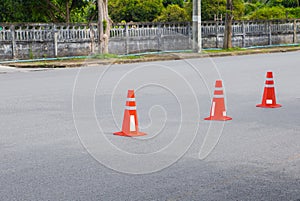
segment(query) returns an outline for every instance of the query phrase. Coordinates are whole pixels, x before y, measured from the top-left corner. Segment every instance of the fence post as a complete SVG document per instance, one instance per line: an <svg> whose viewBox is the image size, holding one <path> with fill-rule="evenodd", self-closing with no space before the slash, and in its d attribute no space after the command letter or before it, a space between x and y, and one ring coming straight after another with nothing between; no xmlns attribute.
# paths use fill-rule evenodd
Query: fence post
<svg viewBox="0 0 300 201"><path fill-rule="evenodd" d="M188 39L189 45L189 47L192 48L192 44L191 46L192 42L192 31L190 22L188 22L188 28L187 26L188 31L188 35L189 41Z"/></svg>
<svg viewBox="0 0 300 201"><path fill-rule="evenodd" d="M54 57L57 57L58 55L58 33L56 29L56 25L54 23L53 26L53 31L52 29L53 35L53 43L54 53Z"/></svg>
<svg viewBox="0 0 300 201"><path fill-rule="evenodd" d="M218 30L218 21L215 21L215 25L216 33L215 31L216 35L216 48L218 48L219 44L218 38L219 40L219 36L218 33L219 35Z"/></svg>
<svg viewBox="0 0 300 201"><path fill-rule="evenodd" d="M12 45L12 59L16 59L17 53L16 47L15 32L15 26L13 25L10 26Z"/></svg>
<svg viewBox="0 0 300 201"><path fill-rule="evenodd" d="M158 41L158 45L157 48L158 46L158 51L162 51L163 49L161 47L162 40L161 25L159 22L157 26L158 30L158 35L157 33L158 38L157 43ZM154 26L154 24L151 25Z"/></svg>
<svg viewBox="0 0 300 201"><path fill-rule="evenodd" d="M246 32L245 23L246 22L242 21L242 47L244 48L246 45L246 41L245 43L246 39Z"/></svg>
<svg viewBox="0 0 300 201"><path fill-rule="evenodd" d="M90 32L91 46L91 54L94 54L95 52L95 34L94 29L92 24L90 24L89 29L90 27Z"/></svg>
<svg viewBox="0 0 300 201"><path fill-rule="evenodd" d="M271 45L272 45L272 21L269 21L268 24L268 44Z"/></svg>
<svg viewBox="0 0 300 201"><path fill-rule="evenodd" d="M297 23L296 19L294 19L293 24L293 43L297 43Z"/></svg>
<svg viewBox="0 0 300 201"><path fill-rule="evenodd" d="M125 27L125 53L128 54L129 54L129 46L128 48L129 44L129 26L126 22Z"/></svg>

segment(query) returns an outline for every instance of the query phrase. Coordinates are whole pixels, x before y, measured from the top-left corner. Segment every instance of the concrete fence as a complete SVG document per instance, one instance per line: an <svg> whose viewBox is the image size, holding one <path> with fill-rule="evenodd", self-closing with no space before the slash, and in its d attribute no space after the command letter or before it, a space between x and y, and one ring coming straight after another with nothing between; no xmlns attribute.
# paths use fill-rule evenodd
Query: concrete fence
<svg viewBox="0 0 300 201"><path fill-rule="evenodd" d="M96 53L98 48L98 39L97 24L44 24L38 23L6 24L0 23L2 30L0 30L0 59L20 59L53 57L87 55ZM184 50L188 50L192 48L192 30L191 23L187 22L183 23L141 23L113 24L110 32L109 53L122 54L135 53L149 51ZM282 44L299 43L300 20L297 19L293 20L252 21L237 21L233 22L233 31L232 42L234 47L246 47L266 45ZM202 23L202 40L203 48L222 48L224 32L224 22L206 21Z"/></svg>

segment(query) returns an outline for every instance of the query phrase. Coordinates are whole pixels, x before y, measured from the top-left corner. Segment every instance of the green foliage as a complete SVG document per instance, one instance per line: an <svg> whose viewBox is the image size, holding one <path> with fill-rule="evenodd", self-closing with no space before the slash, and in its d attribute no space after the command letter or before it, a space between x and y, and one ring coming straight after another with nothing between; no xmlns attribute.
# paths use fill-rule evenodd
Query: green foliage
<svg viewBox="0 0 300 201"><path fill-rule="evenodd" d="M243 0L233 0L233 12L234 20L241 20L244 15L245 9L245 5Z"/></svg>
<svg viewBox="0 0 300 201"><path fill-rule="evenodd" d="M263 3L266 1L259 0L255 0L255 2L251 2L248 0L245 4L245 15L244 19L259 19L263 20L274 19L299 18L300 16L299 4L300 0L270 0L265 2L267 3Z"/></svg>
<svg viewBox="0 0 300 201"><path fill-rule="evenodd" d="M219 49L205 50L205 52L210 53L215 53L230 52L245 51L248 49L237 47L232 47L234 48L223 49Z"/></svg>
<svg viewBox="0 0 300 201"><path fill-rule="evenodd" d="M245 5L245 9L244 11L246 16L251 14L257 10L261 7L262 7L263 4L261 2L257 1L258 2L252 3L249 2L245 3L244 7Z"/></svg>
<svg viewBox="0 0 300 201"><path fill-rule="evenodd" d="M268 0L267 2L266 0L266 5L267 7L271 7L282 6L286 8L298 7L299 5L299 0Z"/></svg>
<svg viewBox="0 0 300 201"><path fill-rule="evenodd" d="M29 58L32 59L34 58L34 53L33 55L32 47L30 47L29 52Z"/></svg>
<svg viewBox="0 0 300 201"><path fill-rule="evenodd" d="M0 7L0 22L66 22L69 16L69 22L82 22L87 21L87 10L86 8L92 5L94 1L80 0L19 0L1 0ZM71 14L67 17L67 13ZM68 6L68 13L67 10L67 4Z"/></svg>
<svg viewBox="0 0 300 201"><path fill-rule="evenodd" d="M201 15L202 20L214 20L214 15L220 16L222 13L223 17L225 16L226 8L226 0L202 0L201 3L202 10Z"/></svg>
<svg viewBox="0 0 300 201"><path fill-rule="evenodd" d="M292 7L298 7L299 5L299 0L269 0L267 4L270 7L278 6L282 6L287 8Z"/></svg>
<svg viewBox="0 0 300 201"><path fill-rule="evenodd" d="M282 2L282 5L287 8L294 8L299 7L299 0L286 0Z"/></svg>
<svg viewBox="0 0 300 201"><path fill-rule="evenodd" d="M215 15L219 17L222 15L223 19L224 19L226 12L226 5L227 1L225 0L202 0L201 2L202 10L201 14L202 20L214 20L214 17ZM240 19L244 16L245 6L243 0L233 0L233 15L235 20L239 20Z"/></svg>
<svg viewBox="0 0 300 201"><path fill-rule="evenodd" d="M183 7L184 3L184 1L182 0L163 0L163 2L162 2L164 6L164 7L168 7L168 5L180 5L178 6Z"/></svg>
<svg viewBox="0 0 300 201"><path fill-rule="evenodd" d="M289 18L294 18L292 19L299 18L300 18L300 7L295 7L297 8L288 8L286 9L286 13L287 13Z"/></svg>
<svg viewBox="0 0 300 201"><path fill-rule="evenodd" d="M97 54L95 55L91 58L100 59L105 59L118 58L118 56L114 54Z"/></svg>
<svg viewBox="0 0 300 201"><path fill-rule="evenodd" d="M107 21L105 20L103 20L103 32L106 32L107 25Z"/></svg>
<svg viewBox="0 0 300 201"><path fill-rule="evenodd" d="M162 0L112 0L110 1L109 2L109 14L113 21L116 22L122 22L120 21L124 20L127 22L134 21L134 22L138 22L153 21L161 12L163 8Z"/></svg>
<svg viewBox="0 0 300 201"><path fill-rule="evenodd" d="M285 10L283 6L276 6L272 7L264 7L258 10L257 10L250 15L249 19L258 19L262 20L277 19L284 19L286 18L286 14Z"/></svg>
<svg viewBox="0 0 300 201"><path fill-rule="evenodd" d="M162 12L160 16L155 19L155 21L162 22L179 22L188 21L189 18L187 13L185 9L180 7L178 6L180 5L175 5L169 4Z"/></svg>
<svg viewBox="0 0 300 201"><path fill-rule="evenodd" d="M187 0L189 1L185 1L184 4L183 8L184 8L187 14L187 21L192 21L193 6L192 0Z"/></svg>
<svg viewBox="0 0 300 201"><path fill-rule="evenodd" d="M278 6L282 5L283 0L268 0L267 2L266 0L267 6L272 7Z"/></svg>
<svg viewBox="0 0 300 201"><path fill-rule="evenodd" d="M27 22L44 19L43 16L41 19L39 14L35 12L31 12L37 5L37 3L33 1L29 1L15 0L14 1L10 0L3 0L0 4L0 22Z"/></svg>
<svg viewBox="0 0 300 201"><path fill-rule="evenodd" d="M144 57L140 55L126 55L118 58L125 59L139 59Z"/></svg>
<svg viewBox="0 0 300 201"><path fill-rule="evenodd" d="M0 7L0 22L84 22L97 21L97 0L1 0ZM134 22L157 21L192 21L192 0L108 0L109 8L109 14L114 22L120 22L123 20L127 22L134 21ZM271 19L300 18L300 8L299 6L300 0L233 0L233 12L234 20L247 19ZM214 15L222 16L224 21L226 10L226 0L201 0L202 10L202 20L214 20ZM103 22L105 28L108 22Z"/></svg>

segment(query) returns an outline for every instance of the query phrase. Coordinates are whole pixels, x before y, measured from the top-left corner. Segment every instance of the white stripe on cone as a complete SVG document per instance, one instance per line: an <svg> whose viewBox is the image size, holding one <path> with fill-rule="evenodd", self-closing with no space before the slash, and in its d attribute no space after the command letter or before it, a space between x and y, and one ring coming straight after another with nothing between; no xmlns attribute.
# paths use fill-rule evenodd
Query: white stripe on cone
<svg viewBox="0 0 300 201"><path fill-rule="evenodd" d="M127 98L127 101L131 101L131 102L135 101L135 98Z"/></svg>
<svg viewBox="0 0 300 201"><path fill-rule="evenodd" d="M136 106L125 106L126 111L127 110L132 110L130 111L135 110L136 110Z"/></svg>
<svg viewBox="0 0 300 201"><path fill-rule="evenodd" d="M215 110L215 102L213 102L212 107L211 116L214 116Z"/></svg>
<svg viewBox="0 0 300 201"><path fill-rule="evenodd" d="M266 102L266 104L272 104L273 103L272 99L267 99Z"/></svg>
<svg viewBox="0 0 300 201"><path fill-rule="evenodd" d="M136 131L135 126L135 116L134 115L130 115L130 131Z"/></svg>

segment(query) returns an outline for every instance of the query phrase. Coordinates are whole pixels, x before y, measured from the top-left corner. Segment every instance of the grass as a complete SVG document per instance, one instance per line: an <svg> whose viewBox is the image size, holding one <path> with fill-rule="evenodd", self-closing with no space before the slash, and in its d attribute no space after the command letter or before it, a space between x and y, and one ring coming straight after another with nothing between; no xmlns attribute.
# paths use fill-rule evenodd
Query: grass
<svg viewBox="0 0 300 201"><path fill-rule="evenodd" d="M142 58L145 56L137 55L127 55L123 56L117 58L126 59L137 59Z"/></svg>
<svg viewBox="0 0 300 201"><path fill-rule="evenodd" d="M223 49L218 49L208 50L204 50L204 52L211 53L216 53L229 52L240 51L244 51L248 50L244 48L234 47L235 48Z"/></svg>
<svg viewBox="0 0 300 201"><path fill-rule="evenodd" d="M118 61L122 62L122 60L131 60L143 58L154 57L158 55L150 54L133 54L127 55L105 54L95 54L97 55L89 56L80 56L72 58L63 57L54 59L53 60L45 58L40 60L24 61L23 63L21 59L18 63L20 67L26 66L29 67L56 67L54 66L60 67L64 65L69 65L68 63L68 62L72 63L70 65L79 65L82 61L90 59L114 59ZM248 49L250 48L238 48L236 47L228 49L211 49L207 50L203 49L203 53L209 54L214 55L212 54L218 55L219 52L221 56L223 54L221 53L238 54L243 54L246 52L256 52L265 53L270 51L270 49L276 49L277 47L280 52L282 48L283 49L282 51L286 50L286 48L291 49L298 49L300 46L300 44L295 44L293 45L281 46L275 47L269 46L271 47ZM30 64L26 64L25 66L25 63L32 63ZM191 52L193 51L188 51Z"/></svg>
<svg viewBox="0 0 300 201"><path fill-rule="evenodd" d="M94 55L90 58L97 59L113 59L111 58L120 59L135 59L142 58L142 56L138 55L122 55L122 56L114 54L98 54Z"/></svg>
<svg viewBox="0 0 300 201"><path fill-rule="evenodd" d="M105 59L118 58L118 55L114 54L96 54L92 56L92 58L97 59Z"/></svg>

